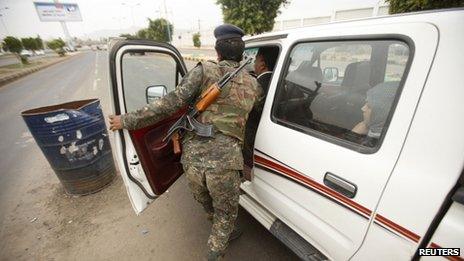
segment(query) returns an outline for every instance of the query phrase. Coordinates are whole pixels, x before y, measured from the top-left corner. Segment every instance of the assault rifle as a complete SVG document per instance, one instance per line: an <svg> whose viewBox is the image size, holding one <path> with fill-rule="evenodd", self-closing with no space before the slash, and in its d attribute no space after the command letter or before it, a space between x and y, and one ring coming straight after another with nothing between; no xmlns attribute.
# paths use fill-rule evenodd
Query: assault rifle
<svg viewBox="0 0 464 261"><path fill-rule="evenodd" d="M194 106L190 106L187 112L178 119L171 127L168 131L166 136L162 139L165 143L168 139L172 138L173 141L174 151L177 154L181 152L180 141L181 136L184 131L195 131L197 135L204 137L213 137L213 127L210 123L209 125L203 124L197 121L196 118L199 114L207 109L217 98L220 94L222 90L245 66L251 62L252 58L250 57L239 67L235 71L226 73L218 82L213 84L205 91L201 94L200 99Z"/></svg>

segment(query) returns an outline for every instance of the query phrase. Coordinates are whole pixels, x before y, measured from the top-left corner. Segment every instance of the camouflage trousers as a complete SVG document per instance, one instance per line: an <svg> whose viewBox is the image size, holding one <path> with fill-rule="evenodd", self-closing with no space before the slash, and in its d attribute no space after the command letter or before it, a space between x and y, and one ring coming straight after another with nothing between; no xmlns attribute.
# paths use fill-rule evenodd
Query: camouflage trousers
<svg viewBox="0 0 464 261"><path fill-rule="evenodd" d="M189 185L195 199L202 205L206 212L212 219L213 223L211 233L207 243L210 250L223 253L227 247L229 237L234 228L238 212L240 178L238 170L229 170L215 171L215 169L202 168L193 166L184 166Z"/></svg>

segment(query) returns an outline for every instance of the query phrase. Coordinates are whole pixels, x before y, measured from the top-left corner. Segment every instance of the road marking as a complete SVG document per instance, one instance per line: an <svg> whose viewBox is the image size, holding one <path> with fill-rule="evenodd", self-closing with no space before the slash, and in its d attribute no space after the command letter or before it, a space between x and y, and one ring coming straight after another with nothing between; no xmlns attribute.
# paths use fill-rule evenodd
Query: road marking
<svg viewBox="0 0 464 261"><path fill-rule="evenodd" d="M95 60L95 73L94 71L95 77L98 75L98 57L99 53L97 52L96 51ZM101 79L97 78L95 80L94 78L92 90L95 91L96 91L97 87L97 82Z"/></svg>

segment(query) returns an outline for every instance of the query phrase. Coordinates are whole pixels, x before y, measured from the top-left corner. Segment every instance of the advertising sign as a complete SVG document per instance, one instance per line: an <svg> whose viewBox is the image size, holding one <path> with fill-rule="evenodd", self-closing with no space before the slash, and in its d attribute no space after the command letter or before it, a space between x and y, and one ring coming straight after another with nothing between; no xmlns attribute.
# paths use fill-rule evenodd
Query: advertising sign
<svg viewBox="0 0 464 261"><path fill-rule="evenodd" d="M64 22L73 21L82 21L80 10L77 4L71 3L61 3L39 2L34 2L35 7L37 11L40 21L44 22L53 21L53 22L60 21L66 21Z"/></svg>

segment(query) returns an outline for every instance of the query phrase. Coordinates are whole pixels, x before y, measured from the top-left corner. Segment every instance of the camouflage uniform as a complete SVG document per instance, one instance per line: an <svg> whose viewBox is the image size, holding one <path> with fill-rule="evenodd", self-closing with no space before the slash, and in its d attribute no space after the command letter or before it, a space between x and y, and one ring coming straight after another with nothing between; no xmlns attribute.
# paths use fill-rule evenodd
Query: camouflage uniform
<svg viewBox="0 0 464 261"><path fill-rule="evenodd" d="M262 97L262 90L257 83L256 79L252 77L245 71L241 71L229 84L225 86L218 99L199 115L198 120L203 123L213 125L215 132L214 138L208 138L200 137L193 133L187 133L182 141L183 147L183 152L181 160L190 187L195 199L202 204L208 215L212 216L213 224L211 234L208 241L208 246L210 250L223 253L227 246L228 238L234 227L238 211L240 177L238 171L243 169L242 146L246 121L249 113L253 107ZM124 128L131 129L136 129L151 125L172 114L189 103L197 101L201 93L218 80L227 72L233 71L240 64L233 61L222 61L217 64L212 62L200 63L185 76L179 86L172 92L137 111L123 115L122 120Z"/></svg>

